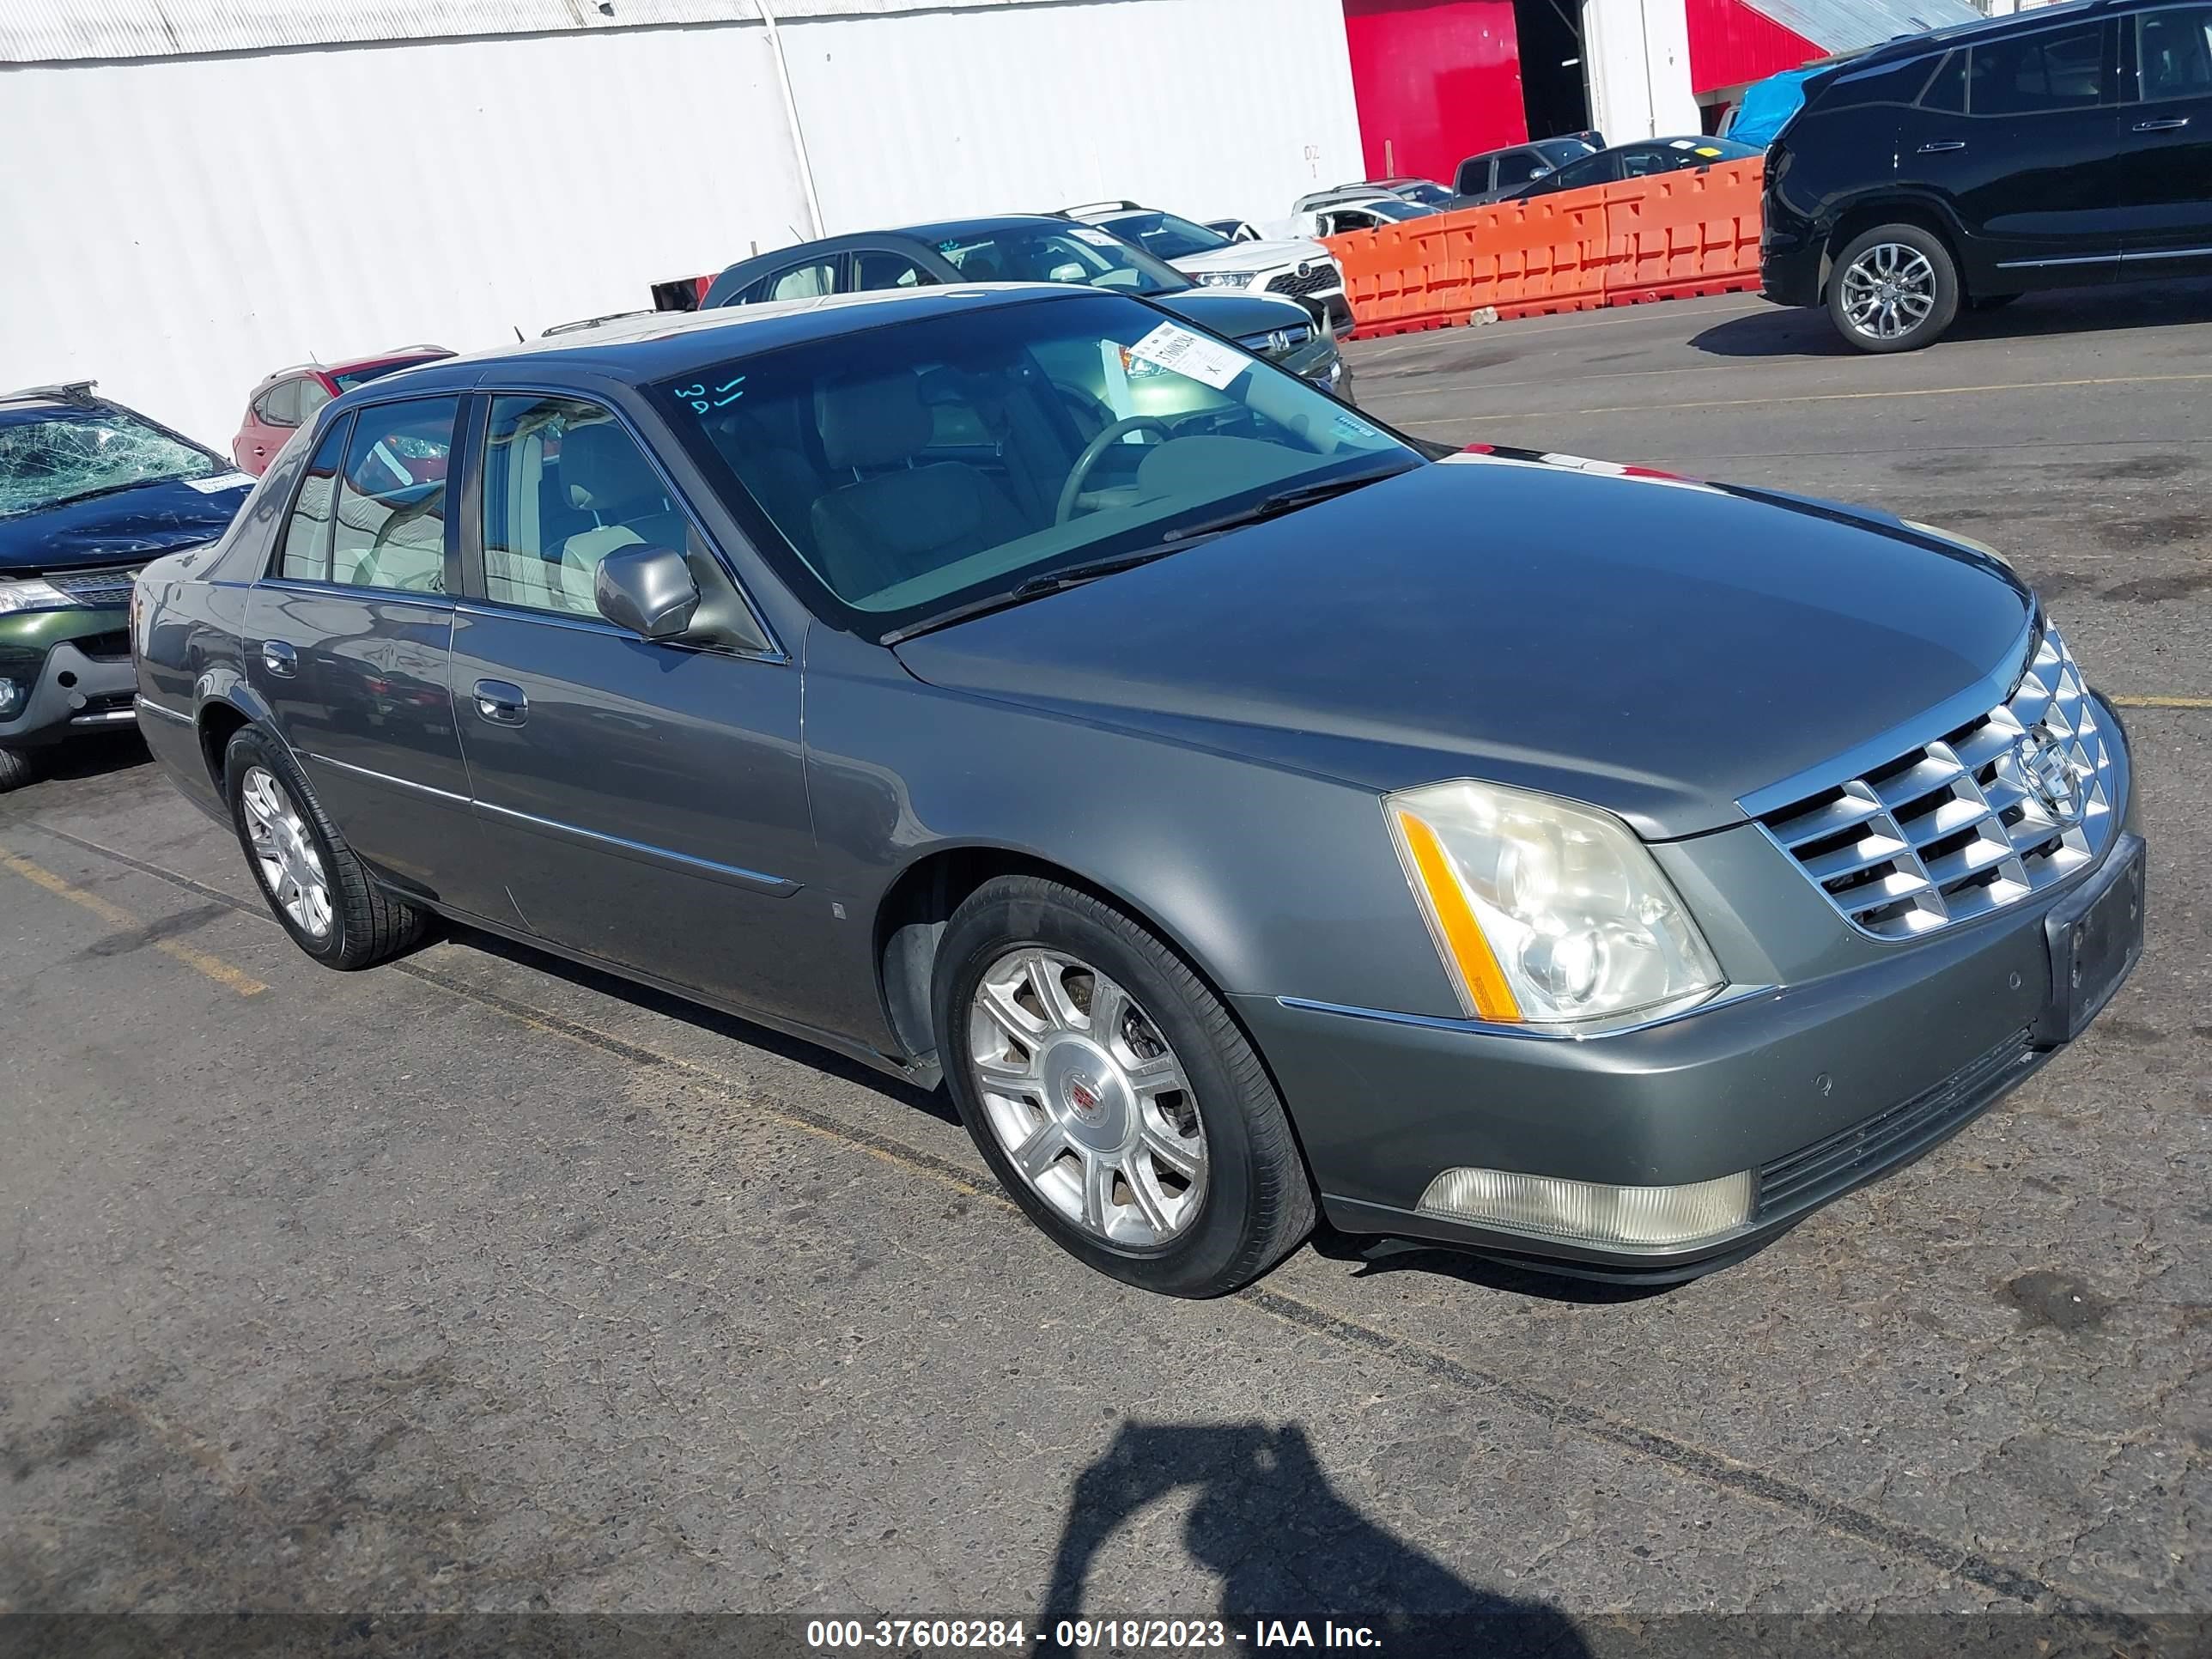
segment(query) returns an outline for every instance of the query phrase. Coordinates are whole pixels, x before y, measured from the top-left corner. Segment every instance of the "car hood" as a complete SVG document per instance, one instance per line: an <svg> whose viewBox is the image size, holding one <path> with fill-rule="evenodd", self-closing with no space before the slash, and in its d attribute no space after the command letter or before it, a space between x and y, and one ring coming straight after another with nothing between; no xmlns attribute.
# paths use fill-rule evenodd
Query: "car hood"
<svg viewBox="0 0 2212 1659"><path fill-rule="evenodd" d="M1678 838L1743 821L1739 799L1839 757L1856 744L1921 717L2005 665L2033 613L2033 599L1998 561L1886 519L1820 503L1622 471L1533 462L1528 465L1433 465L1083 586L907 641L896 653L921 681L1340 779L1381 792L1465 775L1548 792L1612 810L1650 839Z"/></svg>
<svg viewBox="0 0 2212 1659"><path fill-rule="evenodd" d="M215 478L143 484L46 509L0 519L0 575L130 563L220 538L244 502L255 481L238 473L224 473Z"/></svg>
<svg viewBox="0 0 2212 1659"><path fill-rule="evenodd" d="M1303 240L1273 240L1234 243L1228 246L1178 258L1170 263L1182 272L1261 270L1330 259L1328 250L1316 241Z"/></svg>
<svg viewBox="0 0 2212 1659"><path fill-rule="evenodd" d="M1310 325L1312 318L1297 301L1281 296L1229 291L1193 289L1155 296L1156 304L1219 334L1235 338L1302 324Z"/></svg>

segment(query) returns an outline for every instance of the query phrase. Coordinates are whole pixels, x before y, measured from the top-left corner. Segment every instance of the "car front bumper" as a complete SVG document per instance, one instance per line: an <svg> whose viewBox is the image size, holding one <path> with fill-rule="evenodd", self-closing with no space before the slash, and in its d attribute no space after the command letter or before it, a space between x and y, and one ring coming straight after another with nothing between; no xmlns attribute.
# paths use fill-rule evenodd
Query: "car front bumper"
<svg viewBox="0 0 2212 1659"><path fill-rule="evenodd" d="M2050 1059L2131 972L2140 951L2143 842L2131 822L2095 866L2077 878L1983 919L1874 956L1864 965L1796 986L1724 993L1702 1007L1635 1030L1581 1039L1514 1034L1473 1022L1325 1006L1283 998L1238 997L1237 1008L1285 1092L1331 1223L1347 1232L1428 1240L1568 1272L1658 1284L1692 1277L1750 1255L1822 1206L1913 1159L1966 1125ZM1453 1218L1418 1206L1439 1174L1464 1168L1628 1188L1682 1187L1750 1174L1756 1187L1741 1224L1668 1247L1624 1247ZM2071 930L2097 900L2096 926L2132 929L2133 946L2093 967L2088 991L2068 984Z"/></svg>
<svg viewBox="0 0 2212 1659"><path fill-rule="evenodd" d="M136 675L128 651L126 609L102 606L34 612L0 618L0 678L15 689L0 692L0 748L40 747L96 730L132 725Z"/></svg>

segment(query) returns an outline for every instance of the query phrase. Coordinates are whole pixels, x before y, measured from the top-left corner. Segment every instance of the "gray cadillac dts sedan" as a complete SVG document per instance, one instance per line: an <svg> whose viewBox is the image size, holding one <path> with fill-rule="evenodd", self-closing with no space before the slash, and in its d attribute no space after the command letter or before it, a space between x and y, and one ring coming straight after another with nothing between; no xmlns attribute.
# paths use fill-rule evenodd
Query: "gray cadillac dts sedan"
<svg viewBox="0 0 2212 1659"><path fill-rule="evenodd" d="M183 793L232 826L277 920L317 961L357 969L407 950L440 915L630 975L950 1091L985 1158L1040 1228L1103 1273L1180 1296L1221 1293L1261 1273L1323 1217L1348 1232L1442 1241L1559 1269L1665 1280L1728 1262L1960 1127L2083 1028L2140 954L2144 862L2124 732L2032 595L1989 550L1875 513L1521 452L1439 456L1138 297L1068 288L946 288L637 319L418 369L341 397L283 452L222 542L149 566L133 607L142 726Z"/></svg>

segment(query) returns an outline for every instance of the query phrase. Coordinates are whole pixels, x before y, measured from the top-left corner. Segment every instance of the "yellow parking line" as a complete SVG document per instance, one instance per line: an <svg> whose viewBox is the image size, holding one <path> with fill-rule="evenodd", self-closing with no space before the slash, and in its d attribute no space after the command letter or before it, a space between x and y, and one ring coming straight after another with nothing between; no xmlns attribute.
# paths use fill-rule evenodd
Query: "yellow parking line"
<svg viewBox="0 0 2212 1659"><path fill-rule="evenodd" d="M74 902L118 927L135 927L143 924L131 913L11 852L0 848L0 866L53 894ZM260 994L270 988L225 961L171 939L154 940L155 949L245 997Z"/></svg>
<svg viewBox="0 0 2212 1659"><path fill-rule="evenodd" d="M1462 416L1457 423L1445 418L1421 423L1436 425L1505 420L1528 422L1539 419L1619 413L1655 414L1682 410L1806 404L1819 402L1997 393L2035 390L2212 380L2212 372L2072 379L1924 388L1902 388L1651 404L1597 406L1571 410Z"/></svg>
<svg viewBox="0 0 2212 1659"><path fill-rule="evenodd" d="M2113 696L2108 700L2119 707L2132 708L2195 709L2212 708L2212 697L2173 696Z"/></svg>

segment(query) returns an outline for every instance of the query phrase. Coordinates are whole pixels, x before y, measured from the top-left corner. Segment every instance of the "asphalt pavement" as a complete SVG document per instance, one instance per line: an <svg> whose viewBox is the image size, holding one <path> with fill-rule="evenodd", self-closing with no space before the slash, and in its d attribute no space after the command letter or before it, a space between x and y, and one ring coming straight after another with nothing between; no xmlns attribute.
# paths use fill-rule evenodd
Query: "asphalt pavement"
<svg viewBox="0 0 2212 1659"><path fill-rule="evenodd" d="M1660 1295L1601 1294L1426 1251L1372 1259L1328 1237L1237 1297L1184 1304L1120 1288L1062 1256L1000 1196L945 1104L779 1036L471 935L354 976L311 965L263 914L234 840L184 805L130 739L87 750L0 811L0 1612L434 1609L991 1615L1494 1612L1550 1632L1551 1651L1630 1650L1656 1614L1759 1612L2212 1613L2212 286L2029 297L1923 353L1880 360L1844 351L1818 314L1709 299L1354 343L1363 402L1421 436L1564 451L1879 505L1991 542L2041 588L2094 682L2124 704L2154 853L2148 949L2136 977L2086 1037L1986 1116L1915 1166L1821 1212L1748 1263Z"/></svg>

